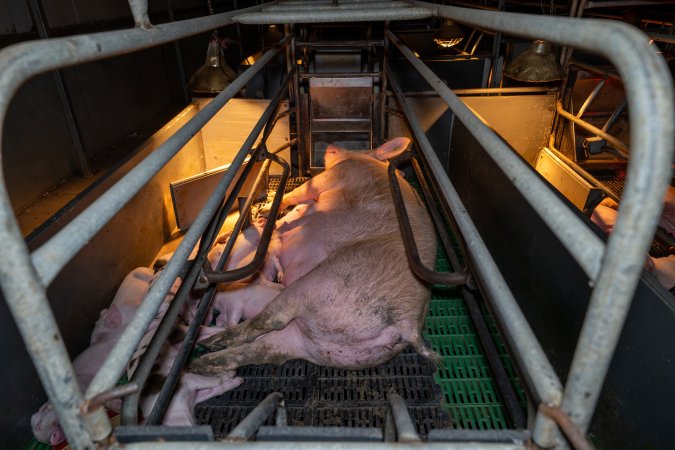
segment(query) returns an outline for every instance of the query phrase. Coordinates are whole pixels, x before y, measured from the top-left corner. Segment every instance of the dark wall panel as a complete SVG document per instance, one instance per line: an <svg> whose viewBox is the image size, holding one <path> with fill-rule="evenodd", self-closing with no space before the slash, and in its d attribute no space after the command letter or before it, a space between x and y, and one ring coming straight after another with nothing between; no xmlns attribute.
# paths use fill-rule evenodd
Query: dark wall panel
<svg viewBox="0 0 675 450"><path fill-rule="evenodd" d="M76 356L89 345L90 334L101 310L109 305L122 279L135 267L149 265L175 228L169 190L170 181L186 178L204 170L204 162L201 136L197 135L128 204L79 252L50 285L47 294L65 343L72 357ZM46 399L32 362L27 353L4 300L0 300L0 358L8 367L0 373L0 384L13 387L3 394L4 413L0 417L0 448L19 448L31 438L30 417ZM155 149L197 112L196 107L190 106L182 116L174 121L171 128L166 127L158 133L124 165L111 175L99 181L62 220L66 222L99 197L101 193ZM57 228L63 223L56 222L52 227ZM56 230L46 230L46 235Z"/></svg>
<svg viewBox="0 0 675 450"><path fill-rule="evenodd" d="M174 101L170 88L161 48L154 48L112 59L97 62L64 70L66 85L71 97L77 120L80 125L85 149L90 156L95 156L134 131L169 107Z"/></svg>
<svg viewBox="0 0 675 450"><path fill-rule="evenodd" d="M23 209L50 188L62 180L73 175L74 168L71 156L73 144L51 74L45 74L28 81L19 91L10 105L3 133L3 168L11 201L15 211Z"/></svg>
<svg viewBox="0 0 675 450"><path fill-rule="evenodd" d="M461 123L455 121L451 145L449 175L465 205L554 367L563 381L569 368L590 295L587 277L572 257ZM643 274L616 351L591 428L601 448L642 449L671 448L675 438L675 413L671 404L675 394L672 378L675 368L675 305L672 296L648 274ZM586 217L579 213L580 217L592 226Z"/></svg>

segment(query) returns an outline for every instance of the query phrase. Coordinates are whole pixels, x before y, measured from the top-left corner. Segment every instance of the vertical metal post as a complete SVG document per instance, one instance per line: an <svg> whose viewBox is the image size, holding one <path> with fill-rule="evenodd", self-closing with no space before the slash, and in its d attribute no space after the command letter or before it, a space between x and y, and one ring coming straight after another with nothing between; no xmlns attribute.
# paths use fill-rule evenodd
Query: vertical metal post
<svg viewBox="0 0 675 450"><path fill-rule="evenodd" d="M181 91L182 99L185 104L190 103L190 96L188 90L185 70L179 41L174 41L173 45L177 59L178 75L180 79ZM169 18L171 22L175 21L175 15L174 4L173 0L167 0L167 6Z"/></svg>
<svg viewBox="0 0 675 450"><path fill-rule="evenodd" d="M385 21L384 28L383 62L381 69L381 92L379 122L380 134L379 139L381 143L385 141L387 135L386 118L387 90L387 68L388 62L389 40L387 33L390 23L389 21Z"/></svg>
<svg viewBox="0 0 675 450"><path fill-rule="evenodd" d="M87 178L94 175L85 152L81 134L63 78L62 70L54 70L52 74L58 96L61 104L63 108L66 121L73 144L72 155L80 176ZM40 38L45 39L50 38L46 27L42 10L37 0L31 0L28 2L33 20Z"/></svg>
<svg viewBox="0 0 675 450"><path fill-rule="evenodd" d="M497 31L493 38L492 59L489 78L489 87L498 87L498 81L497 76L498 72L501 73L498 69L499 62L499 58L502 36L502 32ZM504 10L505 0L499 0L498 5L499 12Z"/></svg>

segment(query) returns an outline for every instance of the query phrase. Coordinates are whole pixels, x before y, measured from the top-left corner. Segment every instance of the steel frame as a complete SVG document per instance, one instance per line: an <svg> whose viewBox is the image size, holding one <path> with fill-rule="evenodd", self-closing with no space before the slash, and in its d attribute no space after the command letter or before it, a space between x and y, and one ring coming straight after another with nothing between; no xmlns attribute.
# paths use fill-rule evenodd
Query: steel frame
<svg viewBox="0 0 675 450"><path fill-rule="evenodd" d="M469 25L532 39L540 39L601 54L613 62L625 84L631 115L631 159L628 169L628 179L616 226L606 246L586 228L504 143L458 100L456 96L388 30L385 39L398 47L496 161L583 267L594 289L564 390L427 140L415 124L407 102L391 77L387 77L409 120L430 170L466 242L471 242L473 266L482 288L489 292L497 318L505 326L507 342L519 352L515 355L539 401L561 408L582 433L587 430L625 318L660 211L662 197L669 180L673 150L673 86L667 67L643 33L626 24L595 20L539 16L467 9L417 1L397 3L397 8L381 9L371 0L343 0L339 9L329 0L315 2L314 10L305 12L296 0L279 3L289 8L277 12L270 4L201 18L153 26L147 17L147 0L129 0L137 27L133 29L22 43L5 48L0 55L0 139L10 101L25 80L42 73L167 43L232 23L280 23L406 20L438 16ZM112 428L101 407L85 415L81 410L82 403L112 389L153 316L223 198L248 150L243 147L231 164L234 170L228 171L159 278L155 282L138 312L84 396L75 382L72 365L46 297L46 288L63 267L194 134L292 39L290 32L184 127L45 244L30 254L19 230L0 169L0 241L5 246L0 255L0 283L7 302L46 391L59 416L60 423L73 448L93 448L109 436ZM321 446L336 448L456 448L489 449L525 448L523 443L316 443L313 442L246 443L247 447L303 449ZM536 445L563 448L556 425L540 410L532 433ZM142 443L124 445L126 449L185 448L186 443ZM241 443L190 443L192 449L228 448Z"/></svg>

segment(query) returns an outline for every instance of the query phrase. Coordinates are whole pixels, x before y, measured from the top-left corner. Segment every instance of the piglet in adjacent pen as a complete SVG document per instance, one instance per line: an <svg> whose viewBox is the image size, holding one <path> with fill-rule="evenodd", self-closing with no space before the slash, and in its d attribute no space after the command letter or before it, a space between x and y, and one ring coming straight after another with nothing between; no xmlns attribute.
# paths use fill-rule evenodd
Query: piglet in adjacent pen
<svg viewBox="0 0 675 450"><path fill-rule="evenodd" d="M102 311L92 333L90 344L73 362L73 366L78 383L82 390L86 389L121 335L143 300L154 277L154 271L143 267L135 269L127 275L120 286L109 308ZM31 418L31 424L33 432L38 441L53 445L57 445L65 440L65 436L59 425L57 416L50 402L46 402ZM121 404L120 400L114 400L105 404L110 410L119 411Z"/></svg>
<svg viewBox="0 0 675 450"><path fill-rule="evenodd" d="M202 346L216 351L191 362L190 371L205 375L215 375L247 364L282 363L290 359L303 358L320 365L357 369L384 363L410 344L426 358L436 355L424 345L421 334L430 295L429 287L414 275L408 264L388 182L386 159L399 155L409 143L408 138L398 138L367 154L351 152L331 145L326 152L326 171L285 196L282 207L306 204L294 220L285 223L277 229L281 242L280 258L286 287L257 315L202 342ZM422 262L429 267L434 264L436 250L435 231L423 204L407 182L398 177Z"/></svg>

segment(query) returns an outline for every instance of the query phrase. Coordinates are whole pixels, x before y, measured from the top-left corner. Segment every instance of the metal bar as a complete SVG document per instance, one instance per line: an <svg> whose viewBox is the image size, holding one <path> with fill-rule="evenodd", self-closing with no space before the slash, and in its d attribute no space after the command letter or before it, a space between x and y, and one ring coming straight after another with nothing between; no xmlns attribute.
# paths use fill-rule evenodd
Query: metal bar
<svg viewBox="0 0 675 450"><path fill-rule="evenodd" d="M65 84L61 70L53 71L53 77L59 99L64 110L64 114L73 144L72 153L74 157L76 165L82 177L91 177L93 173L86 154L84 148L82 137ZM30 8L34 23L38 32L38 36L42 39L48 39L49 35L45 23L42 10L38 0L30 0L28 3Z"/></svg>
<svg viewBox="0 0 675 450"><path fill-rule="evenodd" d="M606 78L602 78L597 84L591 92L580 108L576 115L577 118L581 118L588 107L597 97L597 96L606 83Z"/></svg>
<svg viewBox="0 0 675 450"><path fill-rule="evenodd" d="M182 99L185 104L189 104L191 100L188 89L183 58L179 41L174 41L173 45L175 53L178 72L178 76L180 80L181 92ZM175 21L175 9L173 0L167 0L167 8L170 23ZM240 44L238 48L241 48Z"/></svg>
<svg viewBox="0 0 675 450"><path fill-rule="evenodd" d="M388 96L387 89L387 81L386 72L388 65L389 42L385 33L383 45L383 57L380 77L381 77L380 97L379 126L380 135L379 138L380 142L385 142L386 133L386 109ZM384 24L384 30L389 30L390 23L387 20Z"/></svg>
<svg viewBox="0 0 675 450"><path fill-rule="evenodd" d="M650 32L646 34L648 34L649 38L653 40L654 41L667 43L671 44L675 44L675 36L671 35L656 33Z"/></svg>
<svg viewBox="0 0 675 450"><path fill-rule="evenodd" d="M317 72L310 73L302 72L298 74L300 78L304 79L317 78L367 78L365 77L380 78L380 72L358 72L348 73L344 72L323 73L315 73Z"/></svg>
<svg viewBox="0 0 675 450"><path fill-rule="evenodd" d="M269 152L270 153L275 155L279 153L285 149L294 145L297 143L297 138L293 138L284 144Z"/></svg>
<svg viewBox="0 0 675 450"><path fill-rule="evenodd" d="M602 129L603 132L606 132L609 128L616 120L620 115L626 106L627 104L625 97L622 102L618 105L606 122Z"/></svg>
<svg viewBox="0 0 675 450"><path fill-rule="evenodd" d="M621 80L619 76L616 72L597 66L584 62L579 61L574 59L570 59L569 64L592 72L612 78L616 80Z"/></svg>
<svg viewBox="0 0 675 450"><path fill-rule="evenodd" d="M595 134L605 140L621 154L624 158L629 159L630 148L616 138L612 136L600 129L564 110L561 102L557 100L556 104L557 112L563 117L573 122L583 128Z"/></svg>
<svg viewBox="0 0 675 450"><path fill-rule="evenodd" d="M317 450L317 442L298 441L276 442L265 441L257 442L246 442L244 446L240 441L234 442L221 441L219 442L149 442L139 443L113 444L110 448L114 450L184 450L189 446L189 450L233 450L245 448L252 450ZM528 448L524 444L465 442L458 443L448 442L355 442L348 441L344 442L321 442L321 448L327 450L389 450L393 449L426 450L524 450Z"/></svg>
<svg viewBox="0 0 675 450"><path fill-rule="evenodd" d="M518 398L505 370L474 295L470 290L463 286L462 291L471 319L477 332L495 382L502 398L513 427L519 429L525 429L527 425L525 416L519 403ZM416 159L412 157L412 165L425 198L443 246L450 262L452 270L457 271L462 267L457 254L450 241L443 219L438 210L434 199L421 168Z"/></svg>
<svg viewBox="0 0 675 450"><path fill-rule="evenodd" d="M513 356L524 374L525 382L531 385L535 395L547 403L559 404L562 392L562 386L557 376L518 305L503 277L463 204L415 116L410 104L403 94L395 77L390 74L389 79L391 87L403 110L423 156L428 164L431 174L438 184L442 199L450 209L453 218L467 246L468 253L474 264L475 274L480 284L485 290L487 299L491 300L491 306L496 318L502 325L506 332L504 336L513 352ZM555 429L555 424L549 420L535 424L544 430ZM544 442L537 442L543 446L552 446L558 442L550 437Z"/></svg>
<svg viewBox="0 0 675 450"><path fill-rule="evenodd" d="M595 285L567 381L562 407L583 432L587 430L591 419L641 272L645 254L650 246L655 228L661 212L663 196L670 180L673 154L675 117L673 101L673 81L666 63L642 32L625 23L552 17L533 17L529 15L508 13L492 14L488 12L436 5L436 10L440 15L471 25L482 26L532 39L542 39L602 55L612 62L622 77L630 109L632 158L628 167L627 182L617 222L603 255L601 243L592 242L593 250L583 256L595 265L597 257L604 256L601 272L590 279ZM432 7L428 3L413 1L414 5ZM535 440L545 438L546 434L535 434Z"/></svg>
<svg viewBox="0 0 675 450"><path fill-rule="evenodd" d="M413 422L403 398L398 394L392 393L387 395L387 399L389 404L389 409L391 410L396 428L397 437L397 441L402 442L421 442L421 440L415 429Z"/></svg>
<svg viewBox="0 0 675 450"><path fill-rule="evenodd" d="M433 15L432 10L425 7L405 7L401 8L356 9L352 10L330 10L304 11L290 12L280 11L240 14L234 20L243 24L269 24L292 23L320 23L353 22L393 20L414 20L427 18Z"/></svg>
<svg viewBox="0 0 675 450"><path fill-rule="evenodd" d="M422 279L433 284L454 285L461 285L465 284L468 278L468 271L465 269L459 272L442 273L434 271L426 267L422 262L419 256L412 228L408 218L407 211L397 178L396 169L401 163L410 159L411 153L407 152L389 161L388 167L388 176L395 209L408 261L411 268L416 275Z"/></svg>
<svg viewBox="0 0 675 450"><path fill-rule="evenodd" d="M359 47L381 46L385 45L383 40L361 40L359 41L331 41L309 42L305 41L297 42L296 46L303 47L316 48L320 48Z"/></svg>
<svg viewBox="0 0 675 450"><path fill-rule="evenodd" d="M189 327L184 340L167 375L157 399L146 421L146 425L159 425L162 421L178 382L182 371L198 338L199 329L207 315L208 310L216 291L216 285L210 287L200 300L192 322ZM270 165L270 160L266 160L259 171L251 191L248 195L227 246L224 250L216 266L216 270L222 270L226 264L237 236L247 218L249 212L259 185L262 181ZM223 208L220 220L216 222L213 235L208 240L209 244L203 246L207 252L229 211L229 208ZM252 167L255 159L251 158L248 166ZM242 174L240 180L245 180L248 174ZM235 198L238 194L232 193L229 198ZM259 147L264 147L264 142Z"/></svg>
<svg viewBox="0 0 675 450"><path fill-rule="evenodd" d="M556 88L537 87L509 87L505 88L482 88L460 89L453 89L454 93L459 96L466 95L515 94L521 94L534 93L538 94L558 92ZM438 92L432 90L428 91L421 91L407 92L403 95L407 97L424 96L439 96Z"/></svg>
<svg viewBox="0 0 675 450"><path fill-rule="evenodd" d="M554 405L548 405L541 403L538 408L540 412L556 421L567 438L571 442L573 447L577 450L595 450L595 446L590 443L582 431L573 423L568 415L560 408Z"/></svg>
<svg viewBox="0 0 675 450"><path fill-rule="evenodd" d="M237 171L244 161L249 150L255 141L250 135L231 163L230 169L226 172L181 242L168 264L154 282L140 307L90 385L87 391L88 398L112 387L123 373L126 364L169 290L180 270L180 266L188 257L222 200ZM255 135L261 131L263 125L272 113L272 109L267 109L255 127ZM266 62L279 52L280 47L267 52L258 62ZM202 110L206 111L218 98L218 96ZM228 89L236 84L237 78L221 95L226 93ZM213 108L216 109L222 106L222 101ZM285 44L288 40L282 38L281 45ZM92 211L92 205L86 212ZM241 88L235 87L237 93ZM155 155L158 149L149 158ZM116 188L113 187L107 194Z"/></svg>
<svg viewBox="0 0 675 450"><path fill-rule="evenodd" d="M526 430L522 431L514 430L482 430L452 429L447 428L445 429L434 429L430 431L427 437L428 441L473 442L471 441L484 442L511 442L519 444L527 442L530 438L530 433Z"/></svg>
<svg viewBox="0 0 675 450"><path fill-rule="evenodd" d="M447 104L504 172L512 181L518 190L539 213L547 224L565 245L593 281L599 272L604 246L602 240L591 231L586 225L579 221L574 213L537 175L527 163L487 126L425 65L392 33L387 32L391 42L395 44ZM484 13L481 11L473 11L477 13ZM548 210L548 214L541 213Z"/></svg>
<svg viewBox="0 0 675 450"><path fill-rule="evenodd" d="M315 12L334 11L339 11L362 10L370 8L409 8L409 3L402 1L372 1L374 2L351 3L341 3L337 5L330 4L316 4L310 1L308 4L288 5L284 4L267 6L263 8L263 12L285 12L289 13L294 12L302 12L311 11Z"/></svg>
<svg viewBox="0 0 675 450"><path fill-rule="evenodd" d="M205 234L200 240L200 248L170 305L161 320L141 360L132 377L131 381L143 386L146 381L159 354L169 335L175 326L176 320L196 280L207 257L208 252L219 230L253 167L262 148L257 148L249 159L249 163L243 170L230 194L217 214L217 219L213 220ZM140 394L134 394L124 399L122 407L122 423L126 425L138 424L137 414ZM229 250L225 249L223 253L229 255Z"/></svg>
<svg viewBox="0 0 675 450"><path fill-rule="evenodd" d="M204 272L208 281L212 283L221 283L239 280L247 277L258 271L262 267L266 254L275 224L275 220L268 220L264 225L257 250L251 262L245 266L227 271L217 271L211 270L205 267ZM279 188L273 200L270 208L269 217L277 217L286 185L290 170L290 166L283 160L272 154L267 155L272 160L283 166L283 170L279 182Z"/></svg>
<svg viewBox="0 0 675 450"><path fill-rule="evenodd" d="M612 0L604 0L600 1L588 1L584 7L585 9L602 8L622 7L629 6L643 6L647 5L664 4L663 0Z"/></svg>
<svg viewBox="0 0 675 450"><path fill-rule="evenodd" d="M47 286L65 265L146 183L152 177L216 114L229 99L235 96L281 49L288 41L283 38L278 45L266 53L252 66L236 79L163 144L134 168L45 244L33 252L32 259L36 269L43 283Z"/></svg>
<svg viewBox="0 0 675 450"><path fill-rule="evenodd" d="M244 441L253 436L258 429L276 409L283 399L283 394L276 392L270 394L247 415L227 436L226 440Z"/></svg>
<svg viewBox="0 0 675 450"><path fill-rule="evenodd" d="M137 384L133 383L130 383L118 386L106 392L100 394L88 400L85 400L81 407L83 414L88 414L97 408L103 406L106 402L138 392L139 388Z"/></svg>

